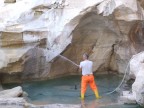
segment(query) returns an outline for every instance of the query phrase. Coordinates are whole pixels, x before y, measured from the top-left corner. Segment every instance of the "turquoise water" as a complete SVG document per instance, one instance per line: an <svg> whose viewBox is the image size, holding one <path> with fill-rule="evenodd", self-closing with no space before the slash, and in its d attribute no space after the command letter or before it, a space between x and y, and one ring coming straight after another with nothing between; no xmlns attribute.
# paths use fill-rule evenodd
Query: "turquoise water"
<svg viewBox="0 0 144 108"><path fill-rule="evenodd" d="M68 76L66 77L60 78L44 81L29 82L25 82L22 84L20 85L22 86L24 91L26 91L29 95L28 97L30 102L35 103L53 103L72 104L79 104L81 103L80 96L80 86L81 76ZM100 94L102 97L101 99L97 100L95 100L95 95L94 97L93 93L89 87L88 88L86 94L85 100L84 102L87 107L90 108L92 107L88 107L95 104L101 108L139 108L138 105L123 105L119 103L118 102L118 98L119 94L118 93L114 93L110 95L106 95L106 93L111 91L117 87L120 82L122 78L116 75L113 75L109 74L107 75L96 75L95 77ZM18 85L19 84L8 84L3 86L6 90L7 88L11 88ZM95 108L94 106L93 108Z"/></svg>

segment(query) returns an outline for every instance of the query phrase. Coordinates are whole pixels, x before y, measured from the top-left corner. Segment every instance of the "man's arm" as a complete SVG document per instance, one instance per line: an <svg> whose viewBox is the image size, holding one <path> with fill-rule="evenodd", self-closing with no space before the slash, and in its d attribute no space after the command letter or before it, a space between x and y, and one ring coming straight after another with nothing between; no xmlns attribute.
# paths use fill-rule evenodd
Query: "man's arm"
<svg viewBox="0 0 144 108"><path fill-rule="evenodd" d="M82 67L79 66L79 71L81 72L82 71Z"/></svg>
<svg viewBox="0 0 144 108"><path fill-rule="evenodd" d="M80 73L82 70L82 64L80 62L79 69Z"/></svg>

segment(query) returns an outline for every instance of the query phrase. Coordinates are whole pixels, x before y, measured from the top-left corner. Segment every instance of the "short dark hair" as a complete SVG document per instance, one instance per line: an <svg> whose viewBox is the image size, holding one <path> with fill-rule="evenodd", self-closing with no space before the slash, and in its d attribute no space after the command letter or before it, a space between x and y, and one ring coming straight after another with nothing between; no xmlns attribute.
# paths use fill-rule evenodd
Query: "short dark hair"
<svg viewBox="0 0 144 108"><path fill-rule="evenodd" d="M89 57L90 56L86 53L84 53L83 56L85 56L88 60Z"/></svg>

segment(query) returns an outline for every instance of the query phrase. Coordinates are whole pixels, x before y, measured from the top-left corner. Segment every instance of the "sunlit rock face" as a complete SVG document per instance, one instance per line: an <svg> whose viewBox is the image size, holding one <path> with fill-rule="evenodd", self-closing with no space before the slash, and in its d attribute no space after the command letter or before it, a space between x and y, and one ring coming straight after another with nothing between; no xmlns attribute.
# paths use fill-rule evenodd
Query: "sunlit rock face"
<svg viewBox="0 0 144 108"><path fill-rule="evenodd" d="M143 2L134 0L129 1L123 0L119 1L115 0L90 0L92 1L84 0L75 1L69 0L13 0L4 0L0 2L0 45L0 68L1 78L2 82L20 82L21 80L32 79L43 79L66 75L73 74L78 74L78 70L77 67L57 56L60 54L62 54L72 60L78 64L81 60L81 55L85 52L89 53L91 59L94 63L94 72L114 71L122 73L124 72L126 65L132 54L136 52L134 47L129 44L129 38L128 36L129 32L136 22L135 20L139 20L139 21L143 19Z"/></svg>

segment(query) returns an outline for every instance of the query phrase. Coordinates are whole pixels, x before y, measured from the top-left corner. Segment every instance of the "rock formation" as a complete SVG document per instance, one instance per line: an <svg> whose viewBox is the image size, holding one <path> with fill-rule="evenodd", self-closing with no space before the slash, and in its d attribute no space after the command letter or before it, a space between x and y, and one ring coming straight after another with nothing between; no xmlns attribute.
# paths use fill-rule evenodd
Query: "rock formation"
<svg viewBox="0 0 144 108"><path fill-rule="evenodd" d="M24 98L22 98L23 92L22 87L19 86L8 90L6 90L0 91L0 107L3 108L9 108L7 107L15 108L13 107L18 108L24 108L24 106L26 102Z"/></svg>
<svg viewBox="0 0 144 108"><path fill-rule="evenodd" d="M144 68L144 52L142 52L138 54L133 56L133 57L130 62L130 71L129 78L135 79L134 83L132 85L132 90L130 91L125 91L123 92L123 96L121 96L121 100L125 103L137 103L141 105L142 106L144 106L144 94L143 96L144 90L144 70L143 72Z"/></svg>
<svg viewBox="0 0 144 108"><path fill-rule="evenodd" d="M124 100L124 103L137 103L141 105L142 106L144 106L144 94L143 96L144 90L144 70L143 72L144 68L143 69L144 65L144 61L143 56L144 58L144 51L143 53L144 47L143 48L144 44L144 31L143 33L144 26L143 22L139 22L137 23L136 23L134 27L133 26L131 30L130 31L129 36L131 43L131 45L135 48L137 52L141 52L137 54L132 56L131 60L130 61L130 73L128 75L129 79L133 79L134 81L134 83L132 83L132 89L131 87L130 91L123 91L123 96L121 96L123 102ZM128 79L127 83L129 81Z"/></svg>
<svg viewBox="0 0 144 108"><path fill-rule="evenodd" d="M20 87L16 87L12 89L8 90L4 90L0 92L0 98L11 98L18 97L22 96L23 92L21 87L19 86Z"/></svg>
<svg viewBox="0 0 144 108"><path fill-rule="evenodd" d="M132 1L124 0L119 1L115 0L93 0L89 1L85 0L74 1L70 0L31 0L5 0L0 2L0 45L0 75L2 83L17 82L28 79L45 79L60 76L74 74L78 74L77 67L57 56L60 54L64 55L78 64L81 60L81 56L83 52L88 52L92 61L94 61L94 72L115 71L120 73L124 73L125 67L132 55L136 53L135 47L130 44L130 40L129 36L130 30L136 29L135 25L143 19L143 1L131 0Z"/></svg>

